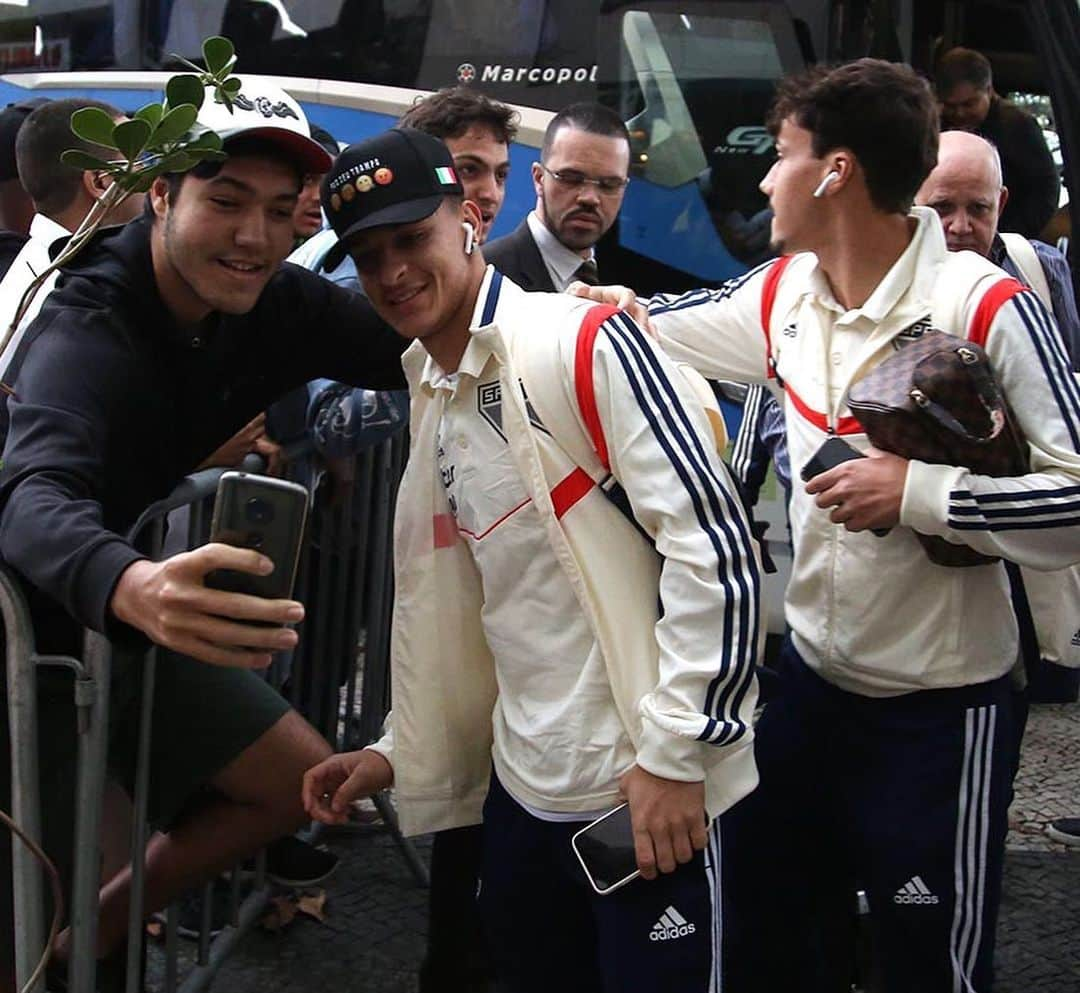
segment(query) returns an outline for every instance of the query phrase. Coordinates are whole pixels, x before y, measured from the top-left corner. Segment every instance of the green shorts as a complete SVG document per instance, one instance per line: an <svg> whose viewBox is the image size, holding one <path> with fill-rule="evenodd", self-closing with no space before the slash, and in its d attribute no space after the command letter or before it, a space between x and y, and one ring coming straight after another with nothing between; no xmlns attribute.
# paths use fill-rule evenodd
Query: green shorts
<svg viewBox="0 0 1080 993"><path fill-rule="evenodd" d="M256 672L206 664L162 650L155 670L148 806L150 824L165 830L193 797L210 785L212 778L271 728L290 708L286 700ZM133 795L135 779L143 674L141 661L114 674L110 721L109 766L111 775Z"/></svg>
<svg viewBox="0 0 1080 993"><path fill-rule="evenodd" d="M290 708L285 699L255 672L209 665L162 651L156 665L149 781L148 814L152 826L165 831L191 800L212 786L213 777L270 729ZM44 848L58 867L67 893L71 879L78 741L70 672L51 669L39 674L39 757ZM144 679L142 660L117 658L114 663L110 702L108 762L110 774L128 791L133 793L137 762L141 691ZM0 806L10 811L10 767L6 693L0 695ZM5 830L0 833L0 937L8 932L10 908L10 842Z"/></svg>

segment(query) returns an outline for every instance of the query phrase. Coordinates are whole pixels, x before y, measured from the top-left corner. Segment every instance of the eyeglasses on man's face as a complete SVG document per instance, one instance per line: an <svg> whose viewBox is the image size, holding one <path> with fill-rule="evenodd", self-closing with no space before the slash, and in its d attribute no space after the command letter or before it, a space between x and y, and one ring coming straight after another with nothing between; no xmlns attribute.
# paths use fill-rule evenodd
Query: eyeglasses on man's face
<svg viewBox="0 0 1080 993"><path fill-rule="evenodd" d="M540 163L541 169L550 176L559 184L570 190L576 190L588 185L595 186L600 194L610 196L619 195L628 183L628 177L607 176L596 178L588 176L576 170L553 170Z"/></svg>

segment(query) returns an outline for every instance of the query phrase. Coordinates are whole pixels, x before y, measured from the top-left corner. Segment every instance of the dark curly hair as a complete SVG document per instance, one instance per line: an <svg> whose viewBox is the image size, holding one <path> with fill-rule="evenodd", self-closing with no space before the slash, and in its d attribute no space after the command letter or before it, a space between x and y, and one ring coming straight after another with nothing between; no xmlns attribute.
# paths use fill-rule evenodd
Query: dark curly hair
<svg viewBox="0 0 1080 993"><path fill-rule="evenodd" d="M818 158L837 148L849 148L861 165L871 200L878 209L891 213L907 213L918 189L937 162L939 124L937 107L928 82L907 66L875 59L866 58L833 67L817 67L781 80L767 120L768 129L775 137L785 119L812 133L812 149Z"/></svg>
<svg viewBox="0 0 1080 993"><path fill-rule="evenodd" d="M427 97L418 99L402 116L397 126L415 128L441 139L461 137L474 123L488 127L499 141L510 145L516 136L519 117L517 111L479 92L462 86L441 89Z"/></svg>

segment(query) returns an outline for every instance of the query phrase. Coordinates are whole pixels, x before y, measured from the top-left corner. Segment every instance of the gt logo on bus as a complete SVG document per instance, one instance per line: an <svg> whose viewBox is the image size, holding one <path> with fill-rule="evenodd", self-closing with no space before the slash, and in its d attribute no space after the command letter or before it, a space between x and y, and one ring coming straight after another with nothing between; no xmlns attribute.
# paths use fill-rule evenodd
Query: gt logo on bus
<svg viewBox="0 0 1080 993"><path fill-rule="evenodd" d="M762 155L769 153L774 148L774 140L765 127L758 125L747 125L733 128L728 134L725 140L725 144L719 146L716 151L722 154L730 154L745 155L749 154Z"/></svg>

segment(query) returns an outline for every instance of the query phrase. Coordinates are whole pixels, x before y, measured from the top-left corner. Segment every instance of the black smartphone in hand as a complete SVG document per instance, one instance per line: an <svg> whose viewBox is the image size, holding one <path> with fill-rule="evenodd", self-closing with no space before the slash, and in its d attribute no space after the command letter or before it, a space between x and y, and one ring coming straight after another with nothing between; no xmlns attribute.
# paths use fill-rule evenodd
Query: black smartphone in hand
<svg viewBox="0 0 1080 993"><path fill-rule="evenodd" d="M291 597L300 553L308 505L308 492L304 486L271 477L237 471L223 473L219 482L212 520L210 540L240 547L256 549L274 563L274 570L267 576L226 569L214 570L206 575L206 585L217 589L273 599L287 599Z"/></svg>
<svg viewBox="0 0 1080 993"><path fill-rule="evenodd" d="M800 474L803 481L808 482L816 476L845 462L853 459L866 458L863 454L837 436L830 436L806 463L803 467Z"/></svg>
<svg viewBox="0 0 1080 993"><path fill-rule="evenodd" d="M868 457L837 436L830 436L806 463L801 470L800 475L804 482L808 482L818 475L847 461ZM884 537L890 532L891 528L872 528L870 532L879 537Z"/></svg>

